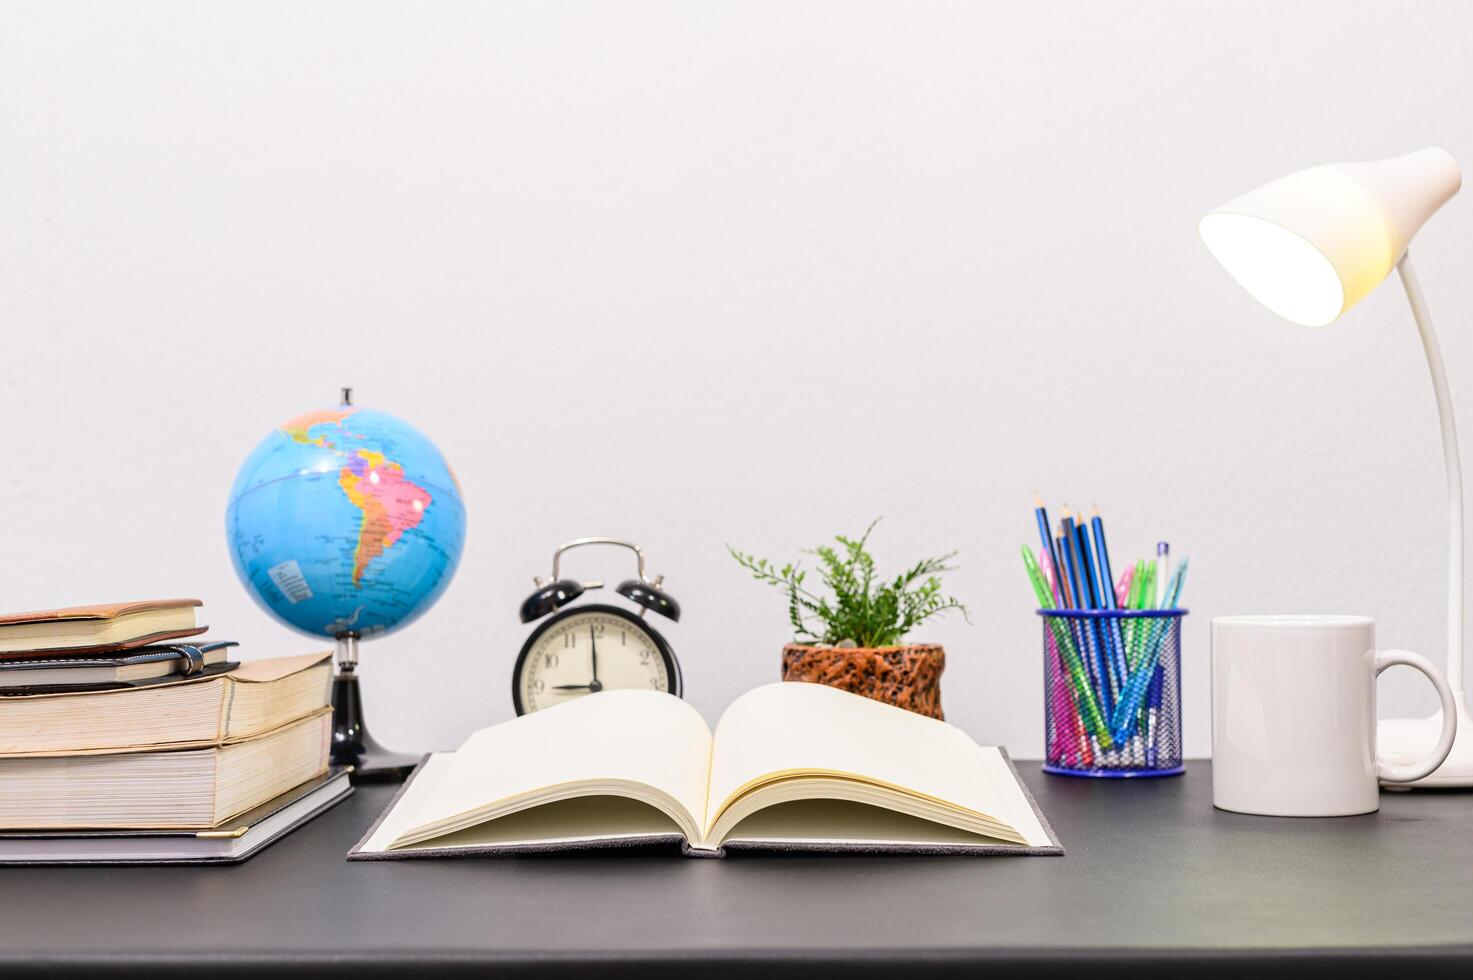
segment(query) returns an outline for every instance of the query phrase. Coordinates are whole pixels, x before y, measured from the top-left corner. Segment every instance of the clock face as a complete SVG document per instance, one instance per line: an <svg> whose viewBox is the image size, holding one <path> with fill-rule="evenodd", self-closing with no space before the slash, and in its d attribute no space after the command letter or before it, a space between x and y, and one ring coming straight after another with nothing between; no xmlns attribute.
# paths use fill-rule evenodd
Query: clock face
<svg viewBox="0 0 1473 980"><path fill-rule="evenodd" d="M643 689L679 694L679 673L668 645L654 630L637 617L615 607L591 606L559 613L540 627L524 646L513 677L514 703L519 713L529 713L602 690L619 689Z"/></svg>

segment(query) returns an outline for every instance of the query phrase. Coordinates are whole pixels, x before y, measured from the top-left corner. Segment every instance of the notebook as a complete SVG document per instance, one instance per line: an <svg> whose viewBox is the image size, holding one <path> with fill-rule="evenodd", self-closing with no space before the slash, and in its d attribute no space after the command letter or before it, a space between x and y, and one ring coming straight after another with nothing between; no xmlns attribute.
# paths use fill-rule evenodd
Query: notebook
<svg viewBox="0 0 1473 980"><path fill-rule="evenodd" d="M1062 854L1062 850L1002 749L980 746L949 724L825 686L784 682L757 688L730 704L712 733L693 706L668 694L633 689L601 692L479 731L453 752L428 756L368 834L348 855L353 860L481 855L678 842L687 854L713 856L741 849L998 854Z"/></svg>
<svg viewBox="0 0 1473 980"><path fill-rule="evenodd" d="M239 666L226 660L228 650L239 645L235 641L204 644L180 644L141 647L115 656L50 656L18 660L0 660L0 696L35 693L52 693L77 689L97 690L153 683L172 676L200 674L212 670L217 673L224 665Z"/></svg>
<svg viewBox="0 0 1473 980"><path fill-rule="evenodd" d="M0 759L0 829L29 830L77 828L98 829L193 829L216 826L328 770L332 710L325 708L314 715L262 735L217 747L194 750Z"/></svg>
<svg viewBox="0 0 1473 980"><path fill-rule="evenodd" d="M194 830L22 831L0 832L0 865L53 864L193 864L238 863L323 813L352 794L348 769L337 767L215 828Z"/></svg>
<svg viewBox="0 0 1473 980"><path fill-rule="evenodd" d="M203 633L206 628L196 624L195 608L203 605L199 599L171 599L73 607L0 616L0 658L27 658L33 653L66 651L100 653L127 649Z"/></svg>
<svg viewBox="0 0 1473 980"><path fill-rule="evenodd" d="M331 677L330 651L246 662L229 673L172 679L164 683L111 690L0 696L0 757L131 751L163 747L180 748L210 746L263 733L329 705Z"/></svg>

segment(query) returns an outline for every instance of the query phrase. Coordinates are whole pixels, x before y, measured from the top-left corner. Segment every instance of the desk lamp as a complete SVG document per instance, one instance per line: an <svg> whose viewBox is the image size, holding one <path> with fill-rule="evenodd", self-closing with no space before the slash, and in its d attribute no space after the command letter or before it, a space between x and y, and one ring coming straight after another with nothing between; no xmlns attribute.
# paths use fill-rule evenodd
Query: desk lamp
<svg viewBox="0 0 1473 980"><path fill-rule="evenodd" d="M1323 326L1332 323L1368 294L1395 268L1406 291L1427 359L1440 420L1448 496L1449 544L1446 678L1454 693L1458 723L1454 748L1439 769L1413 786L1473 786L1473 727L1463 683L1463 494L1455 423L1441 351L1407 249L1417 230L1461 188L1460 171L1453 157L1441 148L1428 148L1390 160L1317 166L1277 179L1219 207L1201 220L1198 231L1210 252L1242 287L1276 314L1298 325ZM1394 761L1410 761L1425 755L1441 730L1438 715L1427 718L1387 720L1379 723L1377 743L1382 753Z"/></svg>

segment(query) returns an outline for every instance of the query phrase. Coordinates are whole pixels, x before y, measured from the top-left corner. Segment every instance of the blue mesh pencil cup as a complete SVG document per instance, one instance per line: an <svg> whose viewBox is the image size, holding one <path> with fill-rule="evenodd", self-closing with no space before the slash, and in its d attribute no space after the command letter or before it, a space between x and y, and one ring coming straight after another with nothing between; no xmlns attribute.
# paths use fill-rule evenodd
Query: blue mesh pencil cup
<svg viewBox="0 0 1473 980"><path fill-rule="evenodd" d="M1044 771L1052 774L1104 778L1126 778L1180 775L1183 771L1180 664L1181 628L1186 609L1093 611L1040 608L1043 638L1046 717Z"/></svg>

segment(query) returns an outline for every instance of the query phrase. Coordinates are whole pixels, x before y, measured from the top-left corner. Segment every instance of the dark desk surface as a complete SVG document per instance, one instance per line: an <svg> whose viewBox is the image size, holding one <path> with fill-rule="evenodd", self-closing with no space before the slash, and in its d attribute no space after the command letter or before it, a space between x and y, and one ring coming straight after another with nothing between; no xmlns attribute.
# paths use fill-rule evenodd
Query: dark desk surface
<svg viewBox="0 0 1473 980"><path fill-rule="evenodd" d="M599 976L708 978L759 965L764 979L842 967L857 976L936 975L1115 977L1243 975L1287 976L1416 970L1415 976L1473 976L1473 794L1384 794L1379 815L1321 820L1253 818L1213 810L1206 763L1175 779L1111 782L1045 777L1034 762L1019 765L1068 851L1063 858L731 857L717 862L646 853L449 861L346 863L343 856L389 799L389 789L371 787L242 865L232 867L0 869L0 977L19 980L67 965L100 975L234 977L296 963L322 974L506 975L572 976L600 964Z"/></svg>

